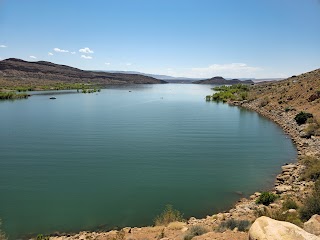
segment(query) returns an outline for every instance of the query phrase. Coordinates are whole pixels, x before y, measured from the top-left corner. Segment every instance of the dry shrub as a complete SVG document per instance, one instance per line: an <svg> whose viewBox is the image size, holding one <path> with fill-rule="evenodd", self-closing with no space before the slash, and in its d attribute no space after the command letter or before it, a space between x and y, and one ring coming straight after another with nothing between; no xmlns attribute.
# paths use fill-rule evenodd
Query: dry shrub
<svg viewBox="0 0 320 240"><path fill-rule="evenodd" d="M155 225L158 226L167 226L169 223L179 221L177 222L182 222L183 220L183 214L181 214L178 210L174 209L172 205L167 205L165 209L160 215L155 218Z"/></svg>
<svg viewBox="0 0 320 240"><path fill-rule="evenodd" d="M187 225L183 222L180 222L177 221L169 223L168 228L168 229L173 230L180 230Z"/></svg>

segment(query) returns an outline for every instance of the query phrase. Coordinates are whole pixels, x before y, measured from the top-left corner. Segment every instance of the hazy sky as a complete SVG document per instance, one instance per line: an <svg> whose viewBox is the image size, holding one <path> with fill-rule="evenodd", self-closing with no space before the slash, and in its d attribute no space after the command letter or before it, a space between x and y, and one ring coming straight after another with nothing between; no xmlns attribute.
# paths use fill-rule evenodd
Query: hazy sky
<svg viewBox="0 0 320 240"><path fill-rule="evenodd" d="M31 61L44 60L85 69L100 70L128 70L187 77L209 77L220 75L227 77L285 77L320 68L320 1L315 0L148 0L18 0L0 0L0 59L13 57Z"/></svg>

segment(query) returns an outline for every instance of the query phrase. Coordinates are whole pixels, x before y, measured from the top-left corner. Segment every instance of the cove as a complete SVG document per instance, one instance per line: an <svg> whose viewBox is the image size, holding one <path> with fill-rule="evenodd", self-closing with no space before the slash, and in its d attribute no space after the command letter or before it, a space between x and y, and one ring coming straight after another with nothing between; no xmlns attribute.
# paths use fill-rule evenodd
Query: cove
<svg viewBox="0 0 320 240"><path fill-rule="evenodd" d="M142 85L109 87L96 94L58 94L56 100L50 100L48 95L34 95L27 100L7 101L0 101L0 217L3 221L3 228L11 239L25 238L30 235L70 232L110 229L115 227L152 225L154 217L159 214L167 204L172 204L177 209L184 213L185 217L202 217L228 208L240 197L272 187L276 175L284 163L295 161L296 150L291 140L276 124L254 112L220 103L206 102L205 96L212 93L211 86L190 84L166 84L162 85Z"/></svg>

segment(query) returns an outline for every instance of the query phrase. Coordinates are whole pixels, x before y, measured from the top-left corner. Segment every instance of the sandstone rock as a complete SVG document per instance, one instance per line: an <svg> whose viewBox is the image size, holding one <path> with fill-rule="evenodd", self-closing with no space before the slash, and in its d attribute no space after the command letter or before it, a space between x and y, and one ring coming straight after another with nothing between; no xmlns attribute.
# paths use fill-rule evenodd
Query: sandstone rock
<svg viewBox="0 0 320 240"><path fill-rule="evenodd" d="M279 194L292 190L292 186L286 185L281 185L276 187L275 186L276 193Z"/></svg>
<svg viewBox="0 0 320 240"><path fill-rule="evenodd" d="M283 182L289 179L291 176L286 174L279 174L276 178L277 180Z"/></svg>
<svg viewBox="0 0 320 240"><path fill-rule="evenodd" d="M317 215L313 215L308 221L304 223L304 230L315 235L320 236L320 216L316 214Z"/></svg>
<svg viewBox="0 0 320 240"><path fill-rule="evenodd" d="M218 213L217 216L217 220L222 221L226 218L225 217L223 213Z"/></svg>
<svg viewBox="0 0 320 240"><path fill-rule="evenodd" d="M320 237L314 235L309 233L295 225L291 223L280 221L274 220L270 218L264 216L259 218L254 222L249 231L249 240L320 240Z"/></svg>
<svg viewBox="0 0 320 240"><path fill-rule="evenodd" d="M295 209L290 209L289 208L288 213L294 214L292 213L297 213L297 210Z"/></svg>
<svg viewBox="0 0 320 240"><path fill-rule="evenodd" d="M257 197L258 197L262 194L260 192L256 192L253 194Z"/></svg>
<svg viewBox="0 0 320 240"><path fill-rule="evenodd" d="M188 229L188 227L183 227L181 230L181 232L186 232Z"/></svg>
<svg viewBox="0 0 320 240"><path fill-rule="evenodd" d="M256 196L255 195L251 195L250 198L252 200L256 199Z"/></svg>
<svg viewBox="0 0 320 240"><path fill-rule="evenodd" d="M283 172L286 172L291 171L296 168L296 165L294 164L287 164L289 165L285 165L281 167Z"/></svg>
<svg viewBox="0 0 320 240"><path fill-rule="evenodd" d="M270 206L269 207L273 208L274 209L281 207L278 205L280 204L272 203L268 205Z"/></svg>

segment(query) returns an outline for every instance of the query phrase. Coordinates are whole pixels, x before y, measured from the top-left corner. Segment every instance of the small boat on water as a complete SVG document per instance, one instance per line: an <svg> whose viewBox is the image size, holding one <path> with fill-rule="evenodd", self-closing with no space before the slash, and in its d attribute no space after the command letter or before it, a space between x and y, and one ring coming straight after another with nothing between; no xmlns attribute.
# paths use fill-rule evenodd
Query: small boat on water
<svg viewBox="0 0 320 240"><path fill-rule="evenodd" d="M51 99L55 99L57 98L53 96L51 97L49 98Z"/></svg>

